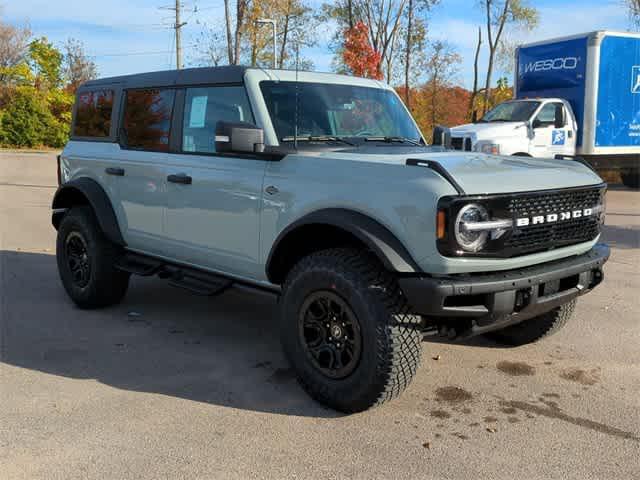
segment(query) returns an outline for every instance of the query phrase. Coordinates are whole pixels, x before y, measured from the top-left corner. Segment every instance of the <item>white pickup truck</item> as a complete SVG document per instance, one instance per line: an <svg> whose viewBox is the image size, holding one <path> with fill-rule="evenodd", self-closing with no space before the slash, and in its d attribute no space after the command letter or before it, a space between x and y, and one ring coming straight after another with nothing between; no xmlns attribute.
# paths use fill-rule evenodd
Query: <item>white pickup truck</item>
<svg viewBox="0 0 640 480"><path fill-rule="evenodd" d="M498 105L476 122L451 128L451 145L454 149L475 151L493 154L541 157L580 156L598 170L619 170L624 184L632 188L640 188L640 34L599 31L524 45L517 49L513 100Z"/></svg>

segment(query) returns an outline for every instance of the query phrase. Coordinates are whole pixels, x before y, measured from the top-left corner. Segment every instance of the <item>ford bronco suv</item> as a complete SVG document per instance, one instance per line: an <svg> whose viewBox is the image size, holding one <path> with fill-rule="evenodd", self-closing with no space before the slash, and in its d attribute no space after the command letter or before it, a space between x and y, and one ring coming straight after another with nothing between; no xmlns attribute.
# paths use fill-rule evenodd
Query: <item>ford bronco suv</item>
<svg viewBox="0 0 640 480"><path fill-rule="evenodd" d="M572 315L577 298L601 283L609 249L598 241L604 214L606 184L580 161L505 157L428 146L407 109L392 88L378 81L328 74L227 67L149 73L90 81L80 87L74 107L72 136L59 158L59 188L54 196L52 221L57 231L57 263L62 282L71 299L81 308L105 307L123 300L131 275L157 275L198 294L215 295L233 287L263 290L278 296L282 346L302 386L314 399L343 412L361 411L399 395L408 386L421 361L421 341L426 333L461 338L485 333L511 346L533 342L560 329Z"/></svg>

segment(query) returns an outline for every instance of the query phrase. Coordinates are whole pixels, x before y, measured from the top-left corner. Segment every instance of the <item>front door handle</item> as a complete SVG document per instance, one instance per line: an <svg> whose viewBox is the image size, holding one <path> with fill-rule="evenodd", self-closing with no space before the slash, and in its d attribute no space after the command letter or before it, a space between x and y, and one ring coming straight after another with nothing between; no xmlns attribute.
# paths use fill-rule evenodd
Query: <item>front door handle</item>
<svg viewBox="0 0 640 480"><path fill-rule="evenodd" d="M167 177L167 180L172 183L176 183L188 185L192 184L192 177L185 174L172 174Z"/></svg>
<svg viewBox="0 0 640 480"><path fill-rule="evenodd" d="M120 176L124 176L125 175L125 171L123 168L109 167L105 169L105 172L110 175Z"/></svg>

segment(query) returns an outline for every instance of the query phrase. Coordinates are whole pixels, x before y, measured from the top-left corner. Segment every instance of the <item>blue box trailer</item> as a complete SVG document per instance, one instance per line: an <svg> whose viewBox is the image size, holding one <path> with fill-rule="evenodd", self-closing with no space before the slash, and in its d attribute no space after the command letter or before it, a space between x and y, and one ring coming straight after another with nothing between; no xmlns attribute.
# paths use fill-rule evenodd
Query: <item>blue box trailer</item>
<svg viewBox="0 0 640 480"><path fill-rule="evenodd" d="M620 169L626 183L638 183L640 151L640 34L606 31L597 31L522 45L516 49L515 95L516 99L539 98L564 98L571 106L577 124L575 154L581 156L598 169Z"/></svg>

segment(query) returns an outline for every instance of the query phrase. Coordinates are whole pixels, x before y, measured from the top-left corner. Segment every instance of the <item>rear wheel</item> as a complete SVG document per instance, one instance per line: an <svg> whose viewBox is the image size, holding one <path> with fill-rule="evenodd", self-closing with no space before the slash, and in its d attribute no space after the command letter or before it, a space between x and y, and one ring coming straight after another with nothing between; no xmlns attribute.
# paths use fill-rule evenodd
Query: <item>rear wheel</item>
<svg viewBox="0 0 640 480"><path fill-rule="evenodd" d="M332 249L315 253L301 260L287 276L281 299L281 336L284 352L292 365L302 386L313 398L330 407L343 412L362 411L398 396L408 385L416 372L421 359L421 346L420 317L408 314L408 305L393 276L384 270L375 257L353 249Z"/></svg>
<svg viewBox="0 0 640 480"><path fill-rule="evenodd" d="M621 179L624 185L630 188L635 189L640 189L640 170L635 169L621 173Z"/></svg>
<svg viewBox="0 0 640 480"><path fill-rule="evenodd" d="M518 346L534 342L554 334L564 327L572 316L576 305L577 300L573 300L564 305L541 315L503 329L492 332L486 334L486 336L503 344L514 346Z"/></svg>
<svg viewBox="0 0 640 480"><path fill-rule="evenodd" d="M115 263L121 251L119 247L110 242L105 236L98 225L95 215L91 208L87 206L73 208L67 212L61 221L58 229L56 254L59 274L65 289L73 301L81 308L97 308L119 303L126 293L130 275L115 268Z"/></svg>

